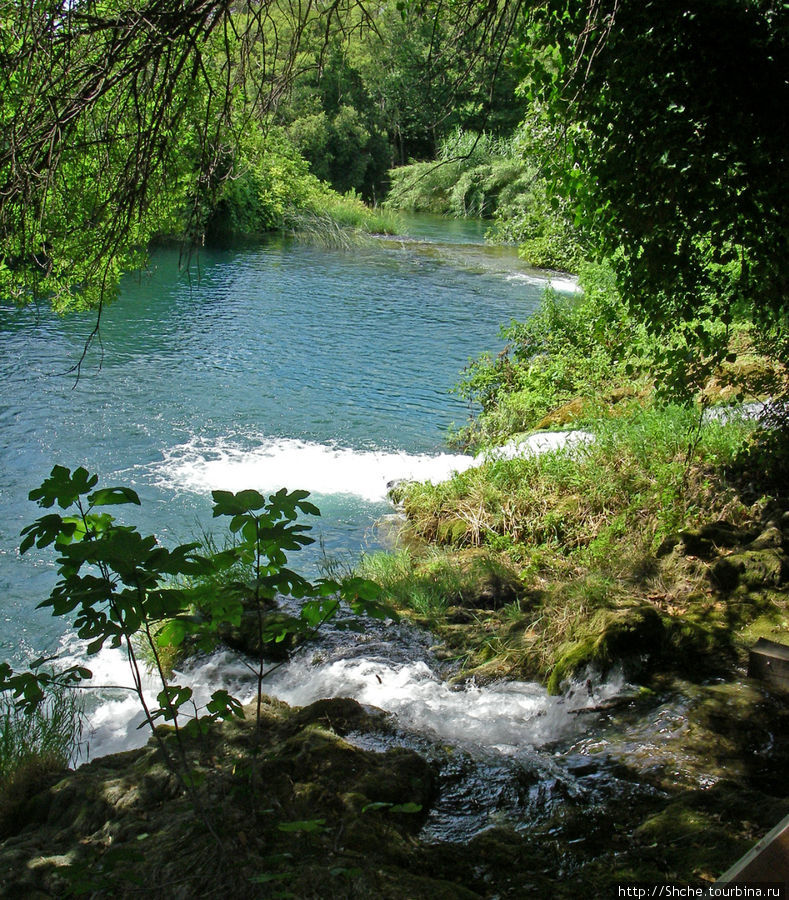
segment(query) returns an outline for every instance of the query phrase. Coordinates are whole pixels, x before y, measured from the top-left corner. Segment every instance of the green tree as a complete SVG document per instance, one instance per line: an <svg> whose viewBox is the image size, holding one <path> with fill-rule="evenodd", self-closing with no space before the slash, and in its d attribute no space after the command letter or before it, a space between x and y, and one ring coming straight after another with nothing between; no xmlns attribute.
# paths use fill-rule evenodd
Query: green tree
<svg viewBox="0 0 789 900"><path fill-rule="evenodd" d="M789 162L789 6L767 0L645 0L622 0L590 6L579 0L549 0L536 11L529 39L535 48L531 74L523 88L546 101L562 128L560 168L552 173L560 192L572 199L576 216L596 243L599 254L614 258L621 293L656 330L667 332L681 323L689 323L666 360L670 369L682 368L681 357L692 350L718 358L725 350L726 326L740 312L754 320L785 326L789 300L789 280L785 263L789 242L786 190Z"/></svg>
<svg viewBox="0 0 789 900"><path fill-rule="evenodd" d="M337 0L324 9L254 1L241 8L221 0L78 0L34 0L28 5L5 2L0 6L0 295L24 303L37 296L47 297L57 309L98 306L113 294L121 272L139 264L150 238L161 231L199 232L225 183L238 176L236 152L249 131L259 129L303 62L298 52L303 35L319 27L327 46L335 32L343 32L356 0Z"/></svg>

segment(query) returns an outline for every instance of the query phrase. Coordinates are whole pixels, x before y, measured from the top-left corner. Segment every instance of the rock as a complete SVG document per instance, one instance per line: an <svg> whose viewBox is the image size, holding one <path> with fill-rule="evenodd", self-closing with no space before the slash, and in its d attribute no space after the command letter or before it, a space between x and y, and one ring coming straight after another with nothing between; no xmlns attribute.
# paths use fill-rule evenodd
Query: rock
<svg viewBox="0 0 789 900"><path fill-rule="evenodd" d="M578 419L584 414L587 405L583 398L577 397L548 413L537 423L536 427L538 430L549 429L564 426Z"/></svg>
<svg viewBox="0 0 789 900"><path fill-rule="evenodd" d="M293 727L300 729L310 724L318 724L329 729L341 737L351 732L363 732L381 728L386 726L387 713L375 707L365 706L350 698L333 698L319 700L299 710L291 717L290 722Z"/></svg>
<svg viewBox="0 0 789 900"><path fill-rule="evenodd" d="M750 590L758 591L777 587L789 581L789 559L779 550L767 548L757 550L749 549L716 560L710 568L710 577L714 585L723 592L731 592L741 583ZM756 542L748 546L753 547Z"/></svg>
<svg viewBox="0 0 789 900"><path fill-rule="evenodd" d="M297 711L266 701L262 728L256 732L253 718L213 726L199 738L186 739L183 748L193 770L201 815L162 762L159 748L152 743L141 749L96 760L71 773L53 775L51 782L32 782L33 794L0 839L0 896L24 898L73 896L72 886L88 883L93 896L165 898L171 900L218 894L241 899L274 896L261 886L271 877L275 889L286 885L291 896L400 898L397 885L407 883L410 897L450 898L456 895L434 872L427 858L421 858L416 839L435 793L432 765L411 749L397 748L379 752L357 748L338 736L339 731L370 730L384 715L347 699L323 700ZM172 729L161 735L170 751L176 750ZM352 870L353 891L339 873Z"/></svg>
<svg viewBox="0 0 789 900"><path fill-rule="evenodd" d="M782 548L783 544L783 535L780 529L774 525L770 525L758 535L751 543L747 545L747 549L751 551L761 550L771 548Z"/></svg>

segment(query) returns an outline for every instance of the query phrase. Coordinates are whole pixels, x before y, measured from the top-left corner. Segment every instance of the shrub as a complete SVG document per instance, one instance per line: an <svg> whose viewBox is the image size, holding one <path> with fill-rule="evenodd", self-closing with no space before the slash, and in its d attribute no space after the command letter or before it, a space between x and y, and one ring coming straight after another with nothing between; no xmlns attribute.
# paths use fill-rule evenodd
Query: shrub
<svg viewBox="0 0 789 900"><path fill-rule="evenodd" d="M454 436L454 442L468 447L500 443L514 433L593 420L605 409L648 392L652 343L644 328L629 316L616 291L611 271L606 265L584 265L580 281L584 292L576 295L560 295L549 289L538 311L525 322L512 322L500 332L509 343L495 359L486 354L470 364L455 391L481 407L481 413Z"/></svg>

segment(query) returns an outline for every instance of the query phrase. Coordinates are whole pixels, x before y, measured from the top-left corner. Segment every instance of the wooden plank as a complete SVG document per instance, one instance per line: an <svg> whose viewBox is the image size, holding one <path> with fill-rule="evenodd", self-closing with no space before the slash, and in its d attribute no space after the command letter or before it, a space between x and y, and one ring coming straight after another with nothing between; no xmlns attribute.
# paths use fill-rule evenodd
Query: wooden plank
<svg viewBox="0 0 789 900"><path fill-rule="evenodd" d="M760 638L749 654L748 675L755 678L760 678L772 686L789 692L789 646Z"/></svg>
<svg viewBox="0 0 789 900"><path fill-rule="evenodd" d="M789 814L784 819L726 872L718 880L715 884L720 885L749 883L754 884L763 883L782 883L785 890L789 884Z"/></svg>

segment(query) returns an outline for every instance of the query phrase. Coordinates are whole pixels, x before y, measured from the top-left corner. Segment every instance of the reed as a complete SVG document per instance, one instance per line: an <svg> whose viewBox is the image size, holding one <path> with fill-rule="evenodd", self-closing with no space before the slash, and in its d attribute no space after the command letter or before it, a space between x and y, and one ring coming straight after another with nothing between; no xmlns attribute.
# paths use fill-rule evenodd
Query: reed
<svg viewBox="0 0 789 900"><path fill-rule="evenodd" d="M42 784L42 780L51 774L64 770L76 762L82 743L84 723L84 708L82 699L75 691L60 687L55 689L45 702L31 712L23 712L7 694L0 694L0 835L4 830L6 821L11 821L15 813Z"/></svg>

